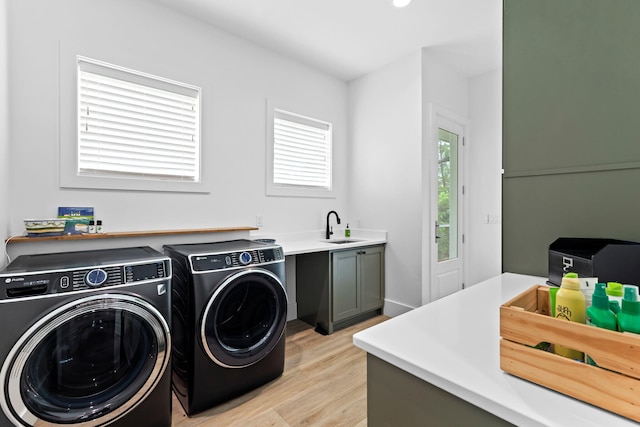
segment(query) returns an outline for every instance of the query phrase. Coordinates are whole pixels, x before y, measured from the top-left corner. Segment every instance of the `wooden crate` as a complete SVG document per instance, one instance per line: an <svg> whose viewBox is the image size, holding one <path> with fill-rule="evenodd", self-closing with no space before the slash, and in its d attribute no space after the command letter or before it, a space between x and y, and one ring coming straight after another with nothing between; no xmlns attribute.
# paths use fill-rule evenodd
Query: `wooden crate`
<svg viewBox="0 0 640 427"><path fill-rule="evenodd" d="M549 287L541 285L536 285L500 306L500 368L506 372L631 419L640 422L640 335L612 331L557 319L550 316L549 303ZM587 353L599 366L594 366L572 360L534 347L543 342L558 344Z"/></svg>

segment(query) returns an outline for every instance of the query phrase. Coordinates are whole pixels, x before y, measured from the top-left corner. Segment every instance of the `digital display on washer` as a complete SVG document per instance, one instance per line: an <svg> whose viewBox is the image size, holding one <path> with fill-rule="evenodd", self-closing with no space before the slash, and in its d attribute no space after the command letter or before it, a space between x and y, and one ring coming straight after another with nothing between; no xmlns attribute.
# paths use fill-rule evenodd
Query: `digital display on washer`
<svg viewBox="0 0 640 427"><path fill-rule="evenodd" d="M164 266L162 262L155 263L125 266L126 281L131 282L154 279L165 277Z"/></svg>
<svg viewBox="0 0 640 427"><path fill-rule="evenodd" d="M228 254L213 254L211 255L196 255L191 258L192 265L193 271L208 271L222 269L227 267L231 265L231 261Z"/></svg>
<svg viewBox="0 0 640 427"><path fill-rule="evenodd" d="M280 258L274 249L268 249L262 251L263 257L263 262L270 262L279 260Z"/></svg>

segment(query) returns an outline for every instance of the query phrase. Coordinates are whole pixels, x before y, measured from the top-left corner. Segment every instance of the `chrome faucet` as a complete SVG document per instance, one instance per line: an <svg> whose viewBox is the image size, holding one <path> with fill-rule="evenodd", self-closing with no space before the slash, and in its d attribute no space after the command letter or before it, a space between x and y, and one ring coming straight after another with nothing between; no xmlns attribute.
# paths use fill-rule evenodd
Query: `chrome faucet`
<svg viewBox="0 0 640 427"><path fill-rule="evenodd" d="M333 234L332 227L330 227L329 222L330 216L332 213L336 215L337 224L341 224L341 221L337 213L337 212L332 210L327 214L326 231L326 239L330 239L330 236Z"/></svg>

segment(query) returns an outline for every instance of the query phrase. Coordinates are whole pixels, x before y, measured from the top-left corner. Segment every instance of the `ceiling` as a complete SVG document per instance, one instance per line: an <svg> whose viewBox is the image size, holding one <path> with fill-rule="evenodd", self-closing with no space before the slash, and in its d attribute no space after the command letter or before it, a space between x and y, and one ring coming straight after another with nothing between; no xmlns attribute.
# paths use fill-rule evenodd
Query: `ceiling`
<svg viewBox="0 0 640 427"><path fill-rule="evenodd" d="M502 0L414 0L405 8L395 8L390 0L153 0L171 8L195 17L238 36L335 76L345 81L349 81L391 63L424 47L428 47L446 63L468 76L501 68Z"/></svg>

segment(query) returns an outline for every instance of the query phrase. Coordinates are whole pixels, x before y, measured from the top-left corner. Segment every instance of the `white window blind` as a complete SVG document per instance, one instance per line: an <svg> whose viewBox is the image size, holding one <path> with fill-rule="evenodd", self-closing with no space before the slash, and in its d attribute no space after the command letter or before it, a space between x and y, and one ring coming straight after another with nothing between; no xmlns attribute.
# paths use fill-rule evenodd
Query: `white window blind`
<svg viewBox="0 0 640 427"><path fill-rule="evenodd" d="M78 58L78 126L78 174L83 175L160 180L200 182L200 89L192 86L84 58Z"/></svg>
<svg viewBox="0 0 640 427"><path fill-rule="evenodd" d="M332 128L331 124L279 110L274 110L273 180L273 184L281 186L295 186L330 190L332 185L331 178L331 145Z"/></svg>

